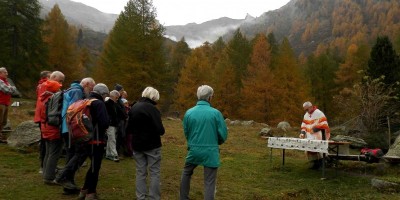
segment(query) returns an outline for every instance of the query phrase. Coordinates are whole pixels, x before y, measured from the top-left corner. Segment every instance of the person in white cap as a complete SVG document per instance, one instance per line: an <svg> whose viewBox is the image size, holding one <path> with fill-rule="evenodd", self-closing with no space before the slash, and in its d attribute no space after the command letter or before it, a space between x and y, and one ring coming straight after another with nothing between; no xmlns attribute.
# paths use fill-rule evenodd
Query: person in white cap
<svg viewBox="0 0 400 200"><path fill-rule="evenodd" d="M303 119L301 126L301 133L299 137L308 139L317 140L329 140L330 136L330 132L328 122L326 117L322 111L315 106L313 106L311 102L308 101L303 104L303 108L306 112ZM319 153L311 152L307 152L308 159L313 163L312 169L319 169L322 163L321 155Z"/></svg>

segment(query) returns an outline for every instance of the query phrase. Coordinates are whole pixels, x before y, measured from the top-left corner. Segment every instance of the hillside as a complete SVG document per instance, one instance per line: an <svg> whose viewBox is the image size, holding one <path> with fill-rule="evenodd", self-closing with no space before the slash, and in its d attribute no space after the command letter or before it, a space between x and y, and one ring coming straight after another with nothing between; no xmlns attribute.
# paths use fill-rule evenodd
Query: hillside
<svg viewBox="0 0 400 200"><path fill-rule="evenodd" d="M84 4L67 0L39 0L43 8L41 14L43 18L53 7L56 4L58 4L63 14L66 18L68 22L77 26L83 26L94 31L104 33L108 33L112 28L118 16L119 15L113 14L104 13L92 7L87 6Z"/></svg>
<svg viewBox="0 0 400 200"><path fill-rule="evenodd" d="M189 46L193 48L199 46L205 42L213 42L223 35L236 29L242 24L246 22L255 19L251 16L247 15L245 19L233 19L225 17L213 20L208 21L200 24L192 23L185 25L170 26L166 26L166 31L165 33L167 37L173 40L178 41L183 37L184 37Z"/></svg>
<svg viewBox="0 0 400 200"><path fill-rule="evenodd" d="M266 33L273 32L278 40L287 37L295 50L298 54L308 54L316 50L319 45L321 50L329 46L342 52L352 43L370 43L375 40L378 35L387 35L393 39L400 33L400 4L398 0L389 0L385 1L373 0L293 0L278 10L267 12L250 22L244 23L239 27L244 34L249 38L253 38L257 33ZM229 33L224 37L229 39Z"/></svg>

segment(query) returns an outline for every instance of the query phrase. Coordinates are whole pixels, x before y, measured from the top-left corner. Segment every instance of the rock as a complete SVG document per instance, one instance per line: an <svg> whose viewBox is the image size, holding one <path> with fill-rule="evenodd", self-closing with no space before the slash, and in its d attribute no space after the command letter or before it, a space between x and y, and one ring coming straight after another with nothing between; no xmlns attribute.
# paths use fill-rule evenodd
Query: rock
<svg viewBox="0 0 400 200"><path fill-rule="evenodd" d="M228 117L227 119L226 117L225 122L227 125L231 124L231 121Z"/></svg>
<svg viewBox="0 0 400 200"><path fill-rule="evenodd" d="M231 121L230 124L231 125L235 126L236 125L241 125L241 121L237 120L233 120L235 121Z"/></svg>
<svg viewBox="0 0 400 200"><path fill-rule="evenodd" d="M243 121L241 124L241 125L246 126L250 126L254 124L254 121L252 120L248 121Z"/></svg>
<svg viewBox="0 0 400 200"><path fill-rule="evenodd" d="M173 117L168 117L165 119L172 121L181 121L181 119Z"/></svg>
<svg viewBox="0 0 400 200"><path fill-rule="evenodd" d="M282 129L284 132L288 132L291 127L289 123L285 121L281 121L283 122L278 123L277 127L278 129Z"/></svg>
<svg viewBox="0 0 400 200"><path fill-rule="evenodd" d="M400 157L400 136L397 136L397 137L394 143L392 144L387 153L385 156L393 156Z"/></svg>
<svg viewBox="0 0 400 200"><path fill-rule="evenodd" d="M371 184L373 188L377 189L380 192L399 192L400 190L400 184L392 182L382 180L374 178L374 179L371 180Z"/></svg>
<svg viewBox="0 0 400 200"><path fill-rule="evenodd" d="M273 130L269 127L266 127L262 129L261 130L259 133L260 136L266 137L273 136L272 131Z"/></svg>
<svg viewBox="0 0 400 200"><path fill-rule="evenodd" d="M39 141L41 137L40 130L37 124L30 120L31 121L27 121L23 122L16 127L15 131L11 132L7 140L7 141L10 146L17 147L25 147L35 143Z"/></svg>
<svg viewBox="0 0 400 200"><path fill-rule="evenodd" d="M351 137L352 136L339 135L334 136L336 137L331 138L331 140L336 141L340 141L351 142L350 147L355 148L362 148L367 146L368 145L363 139L359 138Z"/></svg>
<svg viewBox="0 0 400 200"><path fill-rule="evenodd" d="M265 123L259 123L259 125L265 127L269 127L269 125Z"/></svg>

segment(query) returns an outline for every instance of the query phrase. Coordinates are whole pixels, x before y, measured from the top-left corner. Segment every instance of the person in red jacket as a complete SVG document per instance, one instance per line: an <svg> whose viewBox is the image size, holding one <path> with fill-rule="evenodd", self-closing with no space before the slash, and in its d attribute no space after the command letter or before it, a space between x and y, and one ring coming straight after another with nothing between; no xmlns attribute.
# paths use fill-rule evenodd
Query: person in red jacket
<svg viewBox="0 0 400 200"><path fill-rule="evenodd" d="M44 140L45 144L46 151L43 163L43 180L45 184L56 184L55 180L56 168L57 164L61 151L62 147L62 143L60 129L58 126L52 126L47 123L46 118L46 102L51 98L53 94L60 90L61 86L62 86L59 82L51 80L47 80L47 81L43 83L43 87L45 87L46 91L40 95L39 103L38 108L40 115L40 123L41 127L40 127L43 140Z"/></svg>
<svg viewBox="0 0 400 200"><path fill-rule="evenodd" d="M36 93L37 97L35 113L34 118L34 122L38 124L38 125L40 129L40 114L38 111L38 106L40 102L40 95L45 92L45 88L46 89L43 85L50 77L51 72L49 71L42 71L40 74L40 79L36 88ZM40 164L40 168L39 173L42 173L44 156L45 156L45 145L41 137L39 153Z"/></svg>
<svg viewBox="0 0 400 200"><path fill-rule="evenodd" d="M0 70L0 142L5 143L6 143L5 138L3 138L2 131L3 127L6 125L7 121L8 111L8 107L10 106L11 100L11 95L16 92L16 90L15 86L10 85L7 80L8 75L8 71L3 67L1 67Z"/></svg>

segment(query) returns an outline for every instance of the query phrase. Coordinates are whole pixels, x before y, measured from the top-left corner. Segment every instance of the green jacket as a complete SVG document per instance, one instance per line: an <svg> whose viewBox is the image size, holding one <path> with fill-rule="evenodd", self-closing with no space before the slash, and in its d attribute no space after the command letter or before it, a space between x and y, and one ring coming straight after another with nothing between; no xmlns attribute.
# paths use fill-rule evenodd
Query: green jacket
<svg viewBox="0 0 400 200"><path fill-rule="evenodd" d="M197 105L187 111L184 117L183 121L184 133L187 140L188 148L188 154L186 158L186 163L198 165L202 165L206 167L220 167L219 150L219 146L217 145L224 143L227 138L227 127L221 112L216 109L212 108L210 104L206 101L201 100L197 102Z"/></svg>

